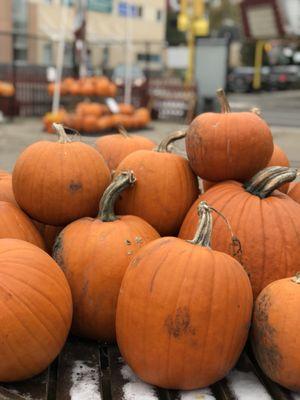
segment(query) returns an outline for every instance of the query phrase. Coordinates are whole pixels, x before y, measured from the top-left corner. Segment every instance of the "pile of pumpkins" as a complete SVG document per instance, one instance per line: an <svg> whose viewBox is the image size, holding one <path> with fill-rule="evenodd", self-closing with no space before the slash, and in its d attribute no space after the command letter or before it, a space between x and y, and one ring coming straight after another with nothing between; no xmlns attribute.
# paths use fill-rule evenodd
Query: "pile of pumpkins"
<svg viewBox="0 0 300 400"><path fill-rule="evenodd" d="M125 360L137 375L145 381L164 388L189 389L206 387L223 378L237 362L249 335L257 359L262 369L271 379L292 390L300 390L300 315L298 311L300 303L300 183L288 184L297 177L297 170L289 167L287 157L274 143L269 127L257 112L232 113L224 93L221 89L218 93L222 107L221 113L204 113L196 117L185 132L178 131L165 138L158 145L143 137L118 134L98 138L95 148L81 142L71 141L61 124L54 124L59 136L58 142L41 141L28 146L17 159L12 175L3 173L0 177L0 320L0 382L24 379L41 372L59 353L69 332L80 337L109 342L116 341ZM170 143L185 137L187 159L170 151ZM200 194L199 177L210 187Z"/></svg>
<svg viewBox="0 0 300 400"><path fill-rule="evenodd" d="M12 97L14 95L15 91L14 85L12 83L4 81L0 81L0 96L7 97Z"/></svg>
<svg viewBox="0 0 300 400"><path fill-rule="evenodd" d="M123 103L118 103L119 113L112 114L108 106L97 102L84 101L77 104L74 113L69 113L63 108L59 109L58 112L47 112L43 118L44 130L49 133L55 133L53 127L53 123L60 123L81 133L92 133L106 131L115 128L124 127L126 130L144 128L151 120L150 113L147 108L141 108L135 109L134 105Z"/></svg>
<svg viewBox="0 0 300 400"><path fill-rule="evenodd" d="M108 97L115 97L117 93L117 86L105 76L94 76L92 77L84 77L77 79L70 77L65 77L59 85L61 95L67 95L89 97L95 96ZM49 96L53 96L55 88L55 83L50 83L47 88Z"/></svg>

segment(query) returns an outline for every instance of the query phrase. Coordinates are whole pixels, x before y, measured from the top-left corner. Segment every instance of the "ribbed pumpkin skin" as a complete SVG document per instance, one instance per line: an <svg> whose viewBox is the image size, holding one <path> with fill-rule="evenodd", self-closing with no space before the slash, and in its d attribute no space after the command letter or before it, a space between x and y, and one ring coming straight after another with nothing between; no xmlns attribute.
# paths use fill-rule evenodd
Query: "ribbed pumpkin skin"
<svg viewBox="0 0 300 400"><path fill-rule="evenodd" d="M136 176L137 180L134 187L125 190L120 196L116 203L116 208L117 214L136 215L142 218L152 225L162 236L169 235L177 233L188 209L196 198L199 191L197 179L190 168L186 159L175 154L145 150L140 150L129 155L121 162L117 169L116 174L123 170L132 170Z"/></svg>
<svg viewBox="0 0 300 400"><path fill-rule="evenodd" d="M260 366L269 378L291 390L300 391L300 338L299 334L300 324L300 315L299 311L300 297L300 285L291 281L291 277L274 282L265 288L260 294L256 300L253 318L252 339L253 350Z"/></svg>
<svg viewBox="0 0 300 400"><path fill-rule="evenodd" d="M159 237L158 233L144 221L134 216L124 216L114 222L103 222L98 219L85 218L74 222L66 227L60 234L54 247L53 256L64 272L70 285L73 297L74 309L72 332L76 335L92 339L110 341L115 341L115 313L120 286L126 268L138 249L150 241Z"/></svg>
<svg viewBox="0 0 300 400"><path fill-rule="evenodd" d="M292 199L298 203L300 203L300 182L292 182L290 185L288 193L288 196L292 198Z"/></svg>
<svg viewBox="0 0 300 400"><path fill-rule="evenodd" d="M276 144L274 142L274 148L272 156L268 164L268 166L284 166L289 167L290 165L289 161L286 155L282 149ZM284 193L287 193L289 188L290 183L287 183L283 185L277 190L279 190Z"/></svg>
<svg viewBox="0 0 300 400"><path fill-rule="evenodd" d="M12 187L12 175L8 173L5 171L0 170L0 201L6 201L11 203L15 205L17 205L17 203L15 199Z"/></svg>
<svg viewBox="0 0 300 400"><path fill-rule="evenodd" d="M64 225L76 219L86 216L95 216L98 210L99 202L103 192L110 182L110 173L102 157L96 150L81 142L63 143L56 143L44 141L35 143L25 149L16 162L13 172L13 188L16 199L21 208L35 220L51 225Z"/></svg>
<svg viewBox="0 0 300 400"><path fill-rule="evenodd" d="M232 179L239 181L243 181L251 177L257 172L266 167L272 155L273 149L273 139L268 125L259 117L255 114L250 112L233 113L224 114L210 113L204 113L195 118L190 125L186 137L186 149L189 161L194 172L203 179L213 181L221 181Z"/></svg>
<svg viewBox="0 0 300 400"><path fill-rule="evenodd" d="M24 241L29 242L44 250L45 250L45 244L43 239L39 232L30 219L20 208L13 204L5 201L0 201L0 238L8 238L24 240Z"/></svg>
<svg viewBox="0 0 300 400"><path fill-rule="evenodd" d="M55 358L63 347L70 327L72 316L72 303L70 290L63 273L51 257L41 250L29 243L14 239L0 239L0 322L1 326L0 335L0 382L6 382L27 379L43 371Z"/></svg>
<svg viewBox="0 0 300 400"><path fill-rule="evenodd" d="M95 144L96 148L102 155L108 166L110 170L115 170L123 159L132 152L143 149L147 150L151 150L155 147L155 143L147 138L141 136L135 135L131 135L127 137L120 134L115 135L108 135L97 139Z"/></svg>
<svg viewBox="0 0 300 400"><path fill-rule="evenodd" d="M191 389L205 387L224 377L236 362L246 341L250 324L252 307L252 290L247 275L238 262L227 255L171 237L167 237L155 241L142 248L129 266L123 279L118 302L116 324L118 345L125 360L138 376L145 381L165 388L180 389Z"/></svg>
<svg viewBox="0 0 300 400"><path fill-rule="evenodd" d="M37 221L33 220L32 221L40 233L44 240L47 252L52 256L52 252L55 241L58 235L62 230L65 227L61 226L58 226L46 225Z"/></svg>
<svg viewBox="0 0 300 400"><path fill-rule="evenodd" d="M278 191L274 191L270 197L262 199L245 191L239 183L231 181L217 184L199 197L188 212L180 230L179 237L186 239L191 239L195 232L198 221L197 208L199 201L203 200L223 213L228 220L234 233L240 239L242 250L242 263L249 274L255 299L263 288L273 281L295 274L300 268L300 259L298 251L300 244L300 206L286 195ZM228 229L220 217L216 216L214 220L214 226L212 238L212 248L221 251L231 254L232 249Z"/></svg>

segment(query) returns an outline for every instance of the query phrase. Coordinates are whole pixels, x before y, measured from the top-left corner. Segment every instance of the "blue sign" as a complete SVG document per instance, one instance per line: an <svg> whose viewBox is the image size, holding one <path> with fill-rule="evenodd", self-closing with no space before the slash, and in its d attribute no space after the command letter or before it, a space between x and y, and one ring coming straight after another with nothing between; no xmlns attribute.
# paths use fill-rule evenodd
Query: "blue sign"
<svg viewBox="0 0 300 400"><path fill-rule="evenodd" d="M125 17L128 16L134 17L138 17L138 7L134 5L127 4L126 2L120 2L118 6L118 14Z"/></svg>
<svg viewBox="0 0 300 400"><path fill-rule="evenodd" d="M89 0L88 2L88 6L89 10L104 13L111 13L113 8L112 0Z"/></svg>

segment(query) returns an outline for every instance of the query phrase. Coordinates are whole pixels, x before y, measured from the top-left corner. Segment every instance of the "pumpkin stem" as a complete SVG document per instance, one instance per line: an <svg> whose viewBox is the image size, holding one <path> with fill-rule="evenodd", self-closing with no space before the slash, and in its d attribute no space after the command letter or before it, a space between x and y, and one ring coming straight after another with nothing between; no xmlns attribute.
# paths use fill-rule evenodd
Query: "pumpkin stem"
<svg viewBox="0 0 300 400"><path fill-rule="evenodd" d="M62 124L54 123L53 124L53 128L55 129L58 134L59 138L58 142L61 143L70 143L71 141L72 140L68 137Z"/></svg>
<svg viewBox="0 0 300 400"><path fill-rule="evenodd" d="M124 126L120 125L118 127L118 133L122 135L122 136L126 138L130 138L130 136Z"/></svg>
<svg viewBox="0 0 300 400"><path fill-rule="evenodd" d="M261 117L262 114L260 109L257 107L255 107L251 109L251 112L255 114L260 117Z"/></svg>
<svg viewBox="0 0 300 400"><path fill-rule="evenodd" d="M224 88L219 88L216 93L220 103L221 107L221 112L224 113L230 113L231 111L231 109L227 98L224 90L222 89Z"/></svg>
<svg viewBox="0 0 300 400"><path fill-rule="evenodd" d="M122 171L119 175L115 176L111 184L106 188L101 199L99 207L99 212L98 216L102 222L109 222L114 221L118 219L114 212L114 206L117 199L122 191L131 186L135 183L136 179L135 175L134 175L133 171Z"/></svg>
<svg viewBox="0 0 300 400"><path fill-rule="evenodd" d="M171 143L175 141L183 138L186 136L186 132L184 131L175 131L177 132L173 132L163 139L162 140L159 144L155 150L155 151L160 152L168 152L168 147Z"/></svg>
<svg viewBox="0 0 300 400"><path fill-rule="evenodd" d="M227 226L229 230L231 236L232 248L233 249L232 254L233 257L237 256L241 257L242 251L240 242L238 238L234 235L230 224L226 217L219 211L213 207L208 205L206 201L201 201L198 206L197 210L200 222L199 223L194 237L192 240L188 240L189 243L199 245L205 247L210 247L212 232L212 213L213 211L219 215L223 220Z"/></svg>
<svg viewBox="0 0 300 400"><path fill-rule="evenodd" d="M256 175L243 185L246 191L261 198L262 199L270 196L275 189L279 188L282 184L293 181L296 177L298 172L296 168L284 167L280 167L276 166L274 167L268 167L264 169L258 173Z"/></svg>
<svg viewBox="0 0 300 400"><path fill-rule="evenodd" d="M297 272L295 276L290 280L295 283L300 284L300 272Z"/></svg>

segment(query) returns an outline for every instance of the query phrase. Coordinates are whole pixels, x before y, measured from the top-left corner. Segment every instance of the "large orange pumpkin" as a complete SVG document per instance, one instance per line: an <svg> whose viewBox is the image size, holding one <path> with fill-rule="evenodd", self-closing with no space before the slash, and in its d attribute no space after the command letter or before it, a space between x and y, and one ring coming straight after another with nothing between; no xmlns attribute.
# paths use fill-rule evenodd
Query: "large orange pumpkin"
<svg viewBox="0 0 300 400"><path fill-rule="evenodd" d="M45 245L44 241L39 232L30 219L20 208L13 204L9 202L4 201L0 201L0 238L13 238L23 240L31 243L44 250L45 249Z"/></svg>
<svg viewBox="0 0 300 400"><path fill-rule="evenodd" d="M61 125L55 124L59 134L59 142L39 141L27 147L17 160L13 172L13 188L16 199L20 207L34 219L49 225L64 225L83 216L93 216L97 214L99 201L110 180L110 172L102 157L95 149L81 142L71 142Z"/></svg>
<svg viewBox="0 0 300 400"><path fill-rule="evenodd" d="M125 360L137 375L146 382L166 388L177 389L192 389L205 387L223 378L235 364L246 342L251 319L252 305L252 294L250 282L242 266L229 255L210 249L210 240L212 225L211 209L205 203L200 203L201 221L193 241L189 242L173 237L159 238L141 249L129 265L123 280L118 301L116 322L117 340L121 352Z"/></svg>
<svg viewBox="0 0 300 400"><path fill-rule="evenodd" d="M149 139L141 136L135 135L129 135L124 129L120 128L119 130L119 134L108 135L98 138L95 143L95 147L102 155L108 166L110 170L115 170L120 163L125 157L133 152L138 150L145 149L151 150L155 147L155 143Z"/></svg>
<svg viewBox="0 0 300 400"><path fill-rule="evenodd" d="M42 372L57 356L65 343L70 327L72 316L72 302L70 290L64 275L53 259L43 251L31 244L17 239L0 239L0 313L1 317L0 344L0 382L7 382L26 379Z"/></svg>
<svg viewBox="0 0 300 400"><path fill-rule="evenodd" d="M44 240L47 252L52 256L52 252L54 244L58 235L62 230L65 227L61 226L58 226L46 225L37 221L33 220L32 221L40 233Z"/></svg>
<svg viewBox="0 0 300 400"><path fill-rule="evenodd" d="M121 161L116 171L118 173L123 170L133 170L137 178L137 182L135 186L124 191L117 202L117 211L119 214L132 215L136 215L144 219L154 227L162 236L172 234L176 235L188 209L196 198L198 193L198 184L196 176L193 173L186 159L176 154L169 153L167 150L169 144L175 140L184 137L184 133L178 132L164 139L156 150L139 150L130 154Z"/></svg>
<svg viewBox="0 0 300 400"><path fill-rule="evenodd" d="M222 212L228 219L234 232L240 240L242 248L241 260L244 267L248 271L255 298L265 286L275 280L293 275L300 267L299 249L300 245L300 206L287 195L275 190L283 184L294 179L298 170L286 167L269 167L259 173L243 186L239 182L231 181L217 184L199 197L188 212L180 231L179 237L191 240L197 226L197 205L199 201L204 200ZM214 229L212 245L215 250L227 252L232 252L230 237L224 228L221 217L216 217L214 224Z"/></svg>
<svg viewBox="0 0 300 400"><path fill-rule="evenodd" d="M223 90L219 90L218 94L221 100L222 106L222 113L204 113L195 118L189 126L186 137L186 148L189 161L194 172L199 176L204 179L212 181L222 181L230 179L241 181L248 179L267 165L273 153L273 139L268 125L257 115L253 112L246 112L240 113L230 112L230 108Z"/></svg>
<svg viewBox="0 0 300 400"><path fill-rule="evenodd" d="M132 172L126 171L115 178L104 194L101 201L99 217L95 219L87 218L78 220L67 226L59 235L54 248L53 256L65 273L71 288L74 306L74 314L72 332L77 335L97 340L114 341L115 337L115 315L117 300L122 279L128 265L138 250L150 241L159 238L158 233L148 224L140 218L133 216L115 216L113 209L115 200L121 191L134 183L135 178Z"/></svg>
<svg viewBox="0 0 300 400"><path fill-rule="evenodd" d="M296 391L300 391L300 338L299 334L300 326L300 315L299 311L300 297L300 272L295 277L279 280L272 283L265 288L256 299L253 318L252 341L253 349L258 362L260 366L267 376L274 381L291 390Z"/></svg>
<svg viewBox="0 0 300 400"><path fill-rule="evenodd" d="M12 187L12 175L6 171L0 170L0 201L4 201L9 202L15 205L17 205L17 203L15 199Z"/></svg>
<svg viewBox="0 0 300 400"><path fill-rule="evenodd" d="M290 197L295 201L298 203L300 203L300 182L292 182L290 185L288 193L289 197Z"/></svg>

